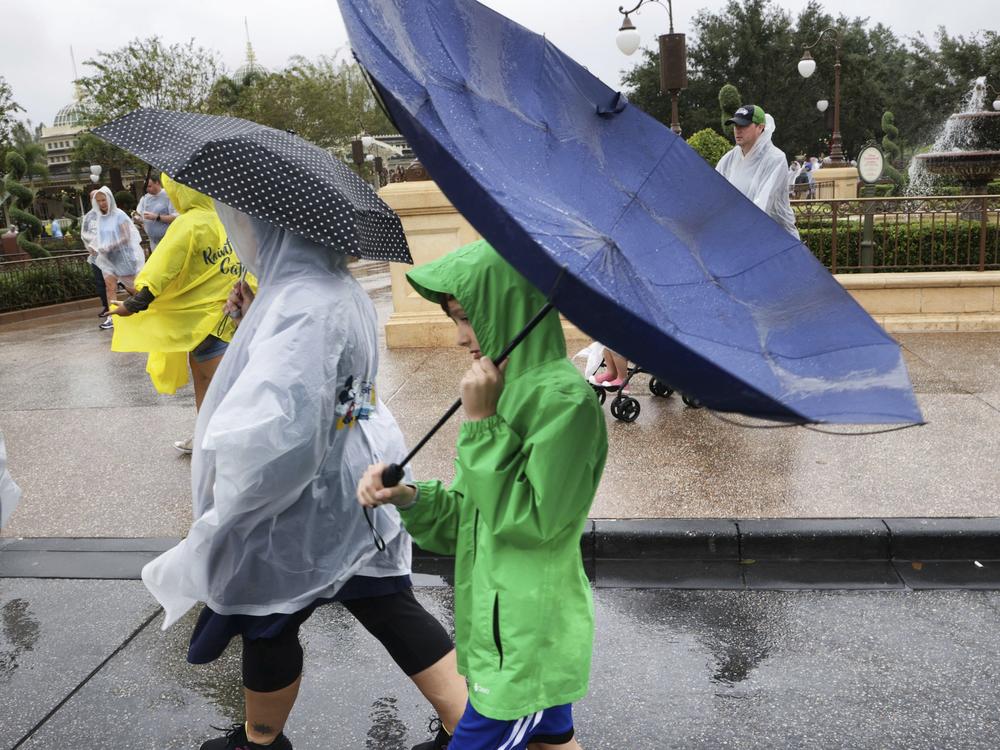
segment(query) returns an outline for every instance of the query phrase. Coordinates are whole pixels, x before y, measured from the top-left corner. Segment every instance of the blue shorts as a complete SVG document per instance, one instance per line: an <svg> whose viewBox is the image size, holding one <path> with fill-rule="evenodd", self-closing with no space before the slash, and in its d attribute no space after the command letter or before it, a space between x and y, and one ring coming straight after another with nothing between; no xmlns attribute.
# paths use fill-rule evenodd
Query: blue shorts
<svg viewBox="0 0 1000 750"><path fill-rule="evenodd" d="M228 343L210 334L191 352L191 356L200 363L222 356L228 348Z"/></svg>
<svg viewBox="0 0 1000 750"><path fill-rule="evenodd" d="M571 703L543 710L514 721L503 721L491 719L480 715L469 702L448 746L449 750L524 750L529 743L541 743L555 745L568 744L573 738L574 732Z"/></svg>

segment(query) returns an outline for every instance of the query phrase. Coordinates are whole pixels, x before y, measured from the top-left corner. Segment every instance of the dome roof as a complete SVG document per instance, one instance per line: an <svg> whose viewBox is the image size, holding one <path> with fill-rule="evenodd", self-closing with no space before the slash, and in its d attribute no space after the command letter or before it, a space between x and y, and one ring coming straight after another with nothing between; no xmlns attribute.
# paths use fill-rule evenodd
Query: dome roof
<svg viewBox="0 0 1000 750"><path fill-rule="evenodd" d="M232 79L241 86L246 84L248 79L252 74L261 77L265 76L269 73L263 66L251 60L238 68L233 74Z"/></svg>
<svg viewBox="0 0 1000 750"><path fill-rule="evenodd" d="M82 111L79 103L75 102L65 106L59 110L54 120L53 127L72 127L82 125Z"/></svg>

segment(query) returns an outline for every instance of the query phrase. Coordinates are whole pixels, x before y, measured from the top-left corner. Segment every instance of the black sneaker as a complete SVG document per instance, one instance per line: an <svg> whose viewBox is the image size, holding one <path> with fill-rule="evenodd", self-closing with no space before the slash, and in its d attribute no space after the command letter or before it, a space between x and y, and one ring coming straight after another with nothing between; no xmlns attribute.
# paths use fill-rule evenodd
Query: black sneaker
<svg viewBox="0 0 1000 750"><path fill-rule="evenodd" d="M202 744L200 750L292 750L292 745L284 734L280 733L270 745L262 745L249 741L246 734L244 724L233 724L224 737L208 741ZM212 727L218 729L222 728Z"/></svg>
<svg viewBox="0 0 1000 750"><path fill-rule="evenodd" d="M411 750L444 750L448 747L451 737L444 728L440 719L435 718L430 723L428 728L430 732L437 732L435 738L426 742L414 746Z"/></svg>

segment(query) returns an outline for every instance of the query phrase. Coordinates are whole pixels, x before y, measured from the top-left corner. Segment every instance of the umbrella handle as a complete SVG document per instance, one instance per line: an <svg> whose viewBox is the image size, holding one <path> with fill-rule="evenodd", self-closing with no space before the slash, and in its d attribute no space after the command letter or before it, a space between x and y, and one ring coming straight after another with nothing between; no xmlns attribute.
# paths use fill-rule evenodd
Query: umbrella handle
<svg viewBox="0 0 1000 750"><path fill-rule="evenodd" d="M402 481L404 474L404 469L400 464L392 463L383 470L381 476L383 487L389 488L397 486Z"/></svg>

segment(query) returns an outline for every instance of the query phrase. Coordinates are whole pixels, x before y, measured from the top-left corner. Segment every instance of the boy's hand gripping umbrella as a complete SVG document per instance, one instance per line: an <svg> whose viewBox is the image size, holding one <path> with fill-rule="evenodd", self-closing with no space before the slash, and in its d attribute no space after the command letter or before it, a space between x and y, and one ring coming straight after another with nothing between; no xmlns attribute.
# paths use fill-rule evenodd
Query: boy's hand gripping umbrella
<svg viewBox="0 0 1000 750"><path fill-rule="evenodd" d="M459 397L439 420L416 445L399 464L391 464L384 469L381 477L383 486L388 488L397 486L404 476L404 468L416 455L422 448L457 411L463 403ZM515 337L507 345L493 362L498 368L504 363L511 353L554 308L552 300L563 277L561 272L549 296L549 300Z"/></svg>

